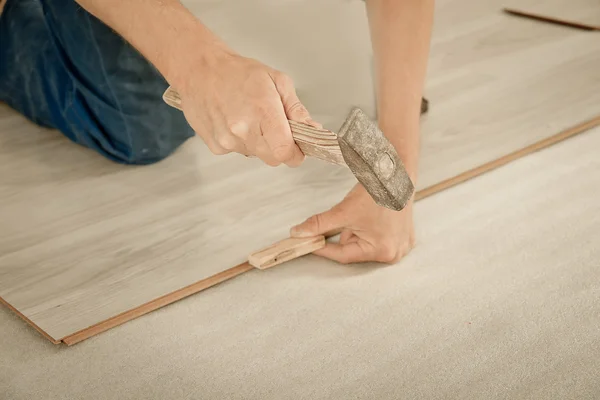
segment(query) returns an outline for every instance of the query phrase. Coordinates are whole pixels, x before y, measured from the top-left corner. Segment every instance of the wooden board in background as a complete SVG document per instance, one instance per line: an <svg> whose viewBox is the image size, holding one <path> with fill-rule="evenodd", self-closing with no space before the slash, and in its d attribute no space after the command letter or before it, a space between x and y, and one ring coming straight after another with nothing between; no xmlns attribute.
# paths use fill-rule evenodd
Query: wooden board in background
<svg viewBox="0 0 600 400"><path fill-rule="evenodd" d="M596 0L522 0L517 1L513 0L506 3L505 11L512 14L545 22L572 27L580 29L600 31L600 1Z"/></svg>

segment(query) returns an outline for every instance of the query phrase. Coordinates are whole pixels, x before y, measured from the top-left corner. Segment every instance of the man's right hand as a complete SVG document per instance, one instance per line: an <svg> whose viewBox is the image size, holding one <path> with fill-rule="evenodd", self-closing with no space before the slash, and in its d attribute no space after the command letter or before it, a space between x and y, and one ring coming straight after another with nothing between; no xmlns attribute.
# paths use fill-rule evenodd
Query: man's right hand
<svg viewBox="0 0 600 400"><path fill-rule="evenodd" d="M304 155L293 140L288 120L319 126L311 120L307 111L297 97L293 83L289 77L254 60L240 56L234 52L205 26L177 0L152 1L142 0L75 0L82 6L121 35L145 56L180 94L183 112L191 126L215 155L233 152L260 157L265 163L274 166L283 163L295 167L302 162ZM136 18L130 18L135 10Z"/></svg>
<svg viewBox="0 0 600 400"><path fill-rule="evenodd" d="M286 75L255 60L246 58L226 49L218 48L202 59L186 79L188 84L179 89L184 114L191 126L213 153L218 155L235 152L250 156L256 156L272 167L283 163L292 167L300 165L305 157L293 139L288 119L319 127L311 118L307 110L298 99L292 80Z"/></svg>

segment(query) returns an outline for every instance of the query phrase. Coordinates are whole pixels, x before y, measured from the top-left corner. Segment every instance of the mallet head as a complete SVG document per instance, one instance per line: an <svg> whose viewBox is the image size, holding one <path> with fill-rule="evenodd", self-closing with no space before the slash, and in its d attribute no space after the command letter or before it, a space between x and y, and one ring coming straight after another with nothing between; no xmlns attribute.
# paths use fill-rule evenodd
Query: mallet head
<svg viewBox="0 0 600 400"><path fill-rule="evenodd" d="M360 108L353 108L348 117L337 134L339 144L344 160L352 172L378 205L394 210L399 211L403 209L413 194L414 186L402 162L395 149L374 121L369 118Z"/></svg>

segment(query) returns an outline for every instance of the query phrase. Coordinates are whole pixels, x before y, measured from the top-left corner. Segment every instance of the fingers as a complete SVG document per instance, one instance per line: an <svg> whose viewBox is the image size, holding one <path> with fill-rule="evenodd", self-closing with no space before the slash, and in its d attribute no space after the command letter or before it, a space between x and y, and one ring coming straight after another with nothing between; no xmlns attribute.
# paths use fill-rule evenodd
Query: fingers
<svg viewBox="0 0 600 400"><path fill-rule="evenodd" d="M215 132L214 136L214 140L213 147L216 149L223 149L226 153L235 152L242 154L246 154L246 148L243 142L241 141L227 129L222 129L218 132Z"/></svg>
<svg viewBox="0 0 600 400"><path fill-rule="evenodd" d="M216 155L222 155L227 154L231 152L231 150L228 150L221 146L215 135L211 131L203 130L196 130L196 134L201 137L204 142L211 152Z"/></svg>
<svg viewBox="0 0 600 400"><path fill-rule="evenodd" d="M311 125L315 127L322 128L322 125L313 120L312 119L308 111L301 102L296 93L293 81L291 78L284 74L278 73L273 73L272 78L279 94L284 108L287 119Z"/></svg>
<svg viewBox="0 0 600 400"><path fill-rule="evenodd" d="M323 213L314 215L302 223L293 227L290 232L291 237L309 237L324 234L330 231L336 230L343 227L346 223L346 218L343 212L338 208L334 207L334 208Z"/></svg>
<svg viewBox="0 0 600 400"><path fill-rule="evenodd" d="M312 253L343 264L375 261L388 264L396 263L411 251L412 246L408 244L398 247L392 244L386 244L373 246L354 235L352 235L342 242L342 237L339 243L333 243L327 242L326 246Z"/></svg>
<svg viewBox="0 0 600 400"><path fill-rule="evenodd" d="M275 104L268 108L269 111L265 112L260 123L260 129L263 137L269 147L274 159L291 167L295 167L300 165L304 159L304 155L296 144L292 136L291 130L282 105L280 103L277 107Z"/></svg>
<svg viewBox="0 0 600 400"><path fill-rule="evenodd" d="M253 154L262 160L266 164L270 166L275 167L282 163L274 157L269 147L263 137L259 135L256 143L252 146L253 150Z"/></svg>
<svg viewBox="0 0 600 400"><path fill-rule="evenodd" d="M256 156L269 166L278 166L283 162L291 166L299 166L304 158L304 154L298 149L291 135L289 124L284 117L284 125L279 125L268 115L273 115L273 112L267 112L261 122L258 116L255 124L248 124L254 118L243 117L234 119L231 123L218 120L213 137L204 140L213 153L218 155L235 152L246 155ZM277 155L273 150L273 146L282 148L286 146L293 152ZM289 131L288 143L283 144L286 137L285 129ZM269 144L266 138L271 138L275 144ZM265 136L263 129L267 132Z"/></svg>
<svg viewBox="0 0 600 400"><path fill-rule="evenodd" d="M313 252L313 254L344 264L372 261L373 259L373 254L361 241L356 241L346 244L328 243L322 248Z"/></svg>
<svg viewBox="0 0 600 400"><path fill-rule="evenodd" d="M339 243L341 244L345 244L351 242L349 241L354 241L358 239L358 238L351 230L347 229L346 229L341 232Z"/></svg>
<svg viewBox="0 0 600 400"><path fill-rule="evenodd" d="M300 165L304 159L304 155L293 139L289 119L318 127L322 126L312 120L308 112L298 98L292 80L284 74L267 67L255 61L241 57L235 57L221 67L231 69L231 74L218 74L211 77L215 79L211 87L218 90L219 96L203 95L192 92L196 97L190 95L195 102L183 101L186 116L196 131L204 140L211 151L217 155L236 152L246 155L254 155L262 159L266 164L274 166L284 163L292 167ZM231 76L223 81L222 76ZM205 128L203 133L199 128ZM197 106L191 107L192 102Z"/></svg>

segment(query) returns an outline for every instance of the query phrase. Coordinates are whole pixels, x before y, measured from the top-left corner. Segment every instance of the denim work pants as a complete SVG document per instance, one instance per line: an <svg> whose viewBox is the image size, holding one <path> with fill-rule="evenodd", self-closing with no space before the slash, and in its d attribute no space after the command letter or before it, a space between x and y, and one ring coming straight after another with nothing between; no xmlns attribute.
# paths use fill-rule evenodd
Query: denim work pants
<svg viewBox="0 0 600 400"><path fill-rule="evenodd" d="M149 164L163 159L194 134L181 112L163 104L162 94L168 85L159 72L144 57L119 35L79 6L74 0L8 0L0 19L0 99L39 125L58 129L72 141L92 149L113 161L129 164Z"/></svg>

